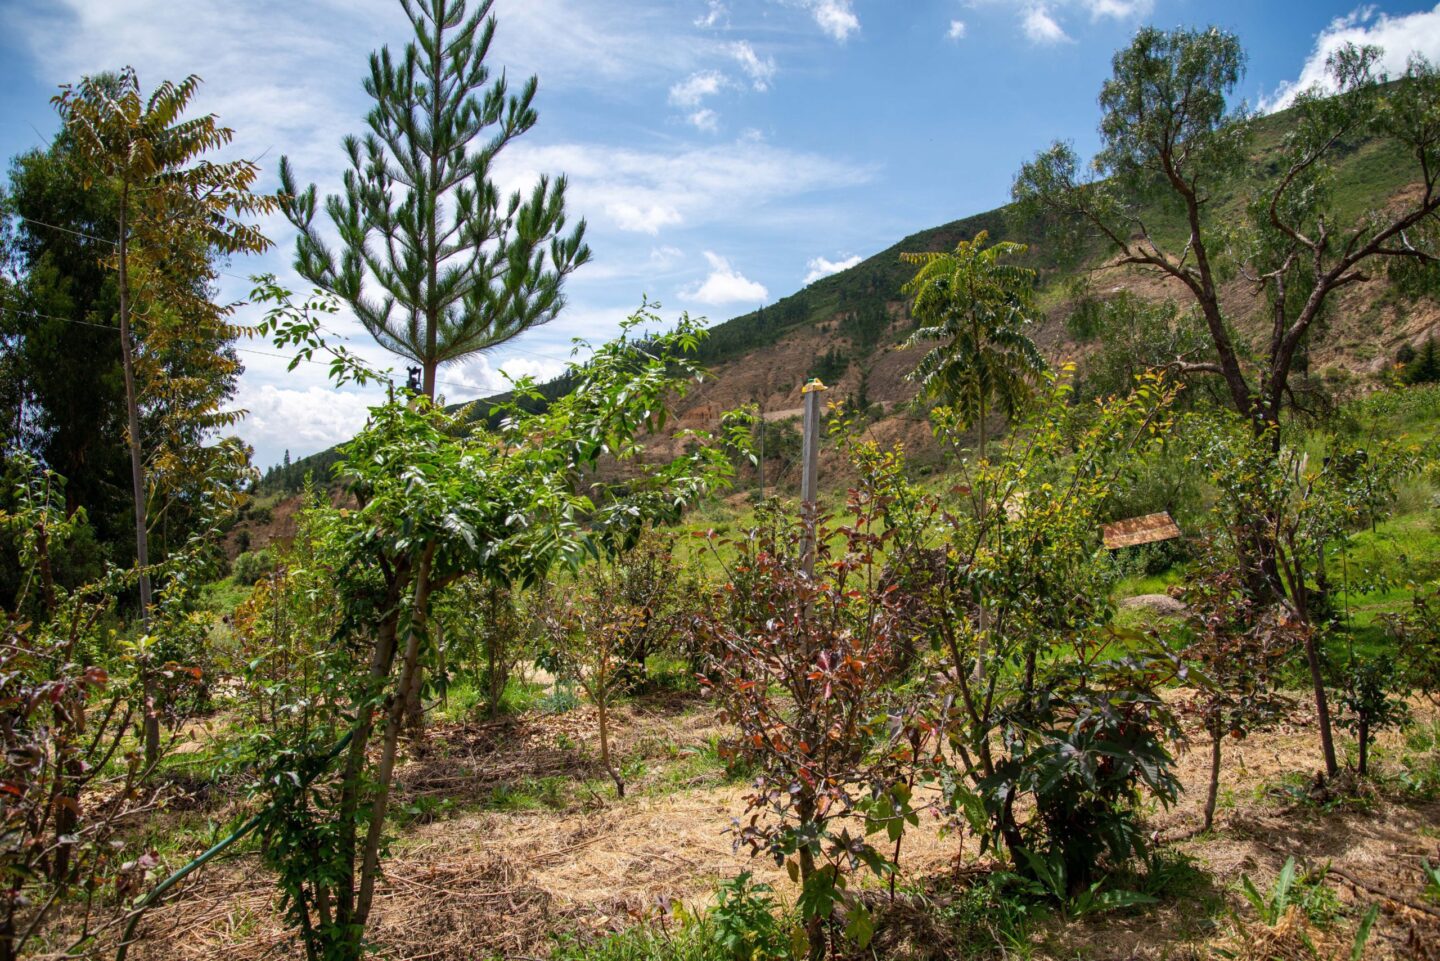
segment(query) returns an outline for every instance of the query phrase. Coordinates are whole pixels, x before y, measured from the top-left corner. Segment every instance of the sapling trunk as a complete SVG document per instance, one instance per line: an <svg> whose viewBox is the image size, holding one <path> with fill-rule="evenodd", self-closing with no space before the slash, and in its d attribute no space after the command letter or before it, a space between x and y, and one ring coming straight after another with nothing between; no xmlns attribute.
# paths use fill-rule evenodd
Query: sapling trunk
<svg viewBox="0 0 1440 961"><path fill-rule="evenodd" d="M1370 730L1369 719L1362 715L1358 722L1358 774L1363 777L1368 775L1368 751L1370 739Z"/></svg>
<svg viewBox="0 0 1440 961"><path fill-rule="evenodd" d="M417 662L407 681L402 685L403 699L403 718L404 728L408 735L414 738L423 738L425 727L423 697L424 664ZM431 591L430 569L433 562L432 551L427 551L422 557L417 575L415 603L412 613L412 620L418 628L417 636L425 636L428 631L429 600Z"/></svg>
<svg viewBox="0 0 1440 961"><path fill-rule="evenodd" d="M358 958L364 922L356 923L355 857L358 839L357 830L365 788L364 769L374 728L374 710L366 703L360 707L361 719L349 744L342 781L338 823L340 836L337 847L341 853L336 865L339 874L332 886L336 897L334 912L338 924L347 931L344 948ZM379 627L369 669L367 698L379 692L392 669L398 633L399 601L408 580L407 565L401 564L386 598L388 614ZM307 953L312 946L307 942Z"/></svg>
<svg viewBox="0 0 1440 961"><path fill-rule="evenodd" d="M1339 770L1335 750L1327 696L1314 631L1309 630L1305 640L1305 650L1313 687L1323 754L1327 777L1334 778Z"/></svg>
<svg viewBox="0 0 1440 961"><path fill-rule="evenodd" d="M809 961L821 961L825 954L827 945L825 929L825 918L817 916L804 919L809 949ZM813 823L816 809L816 803L811 789L802 786L800 798L796 805L796 812L802 827ZM815 872L814 856L808 844L802 844L798 850L799 874L802 892L806 889Z"/></svg>
<svg viewBox="0 0 1440 961"><path fill-rule="evenodd" d="M1204 819L1203 830L1207 832L1212 828L1218 793L1218 788L1221 766L1223 732L1214 729L1212 736L1210 774L1206 801L1204 809Z"/></svg>
<svg viewBox="0 0 1440 961"><path fill-rule="evenodd" d="M625 797L625 783L612 761L609 748L608 731L608 709L607 705L608 697L601 694L597 686L597 691L592 692L592 696L595 701L598 713L599 733L602 763L615 785L619 799Z"/></svg>
<svg viewBox="0 0 1440 961"><path fill-rule="evenodd" d="M397 691L386 713L386 722L380 764L376 775L369 824L363 850L359 891L356 898L353 925L358 932L363 932L373 901L374 889L379 873L379 854L391 790L401 728L404 721L404 700L400 693L408 689L418 669L419 655L426 623L420 613L428 602L430 590L430 573L434 550L432 545L424 550L418 567L413 596L412 612Z"/></svg>
<svg viewBox="0 0 1440 961"><path fill-rule="evenodd" d="M983 593L977 592L978 618L977 653L973 677L977 686L983 685L986 677L986 659L988 651L990 620L989 613ZM983 466L987 458L988 437L986 427L986 406L983 391L979 401L979 414L977 422L979 460ZM979 525L983 528L987 520L988 500L988 492L982 478L982 482L976 485L979 497L977 511Z"/></svg>

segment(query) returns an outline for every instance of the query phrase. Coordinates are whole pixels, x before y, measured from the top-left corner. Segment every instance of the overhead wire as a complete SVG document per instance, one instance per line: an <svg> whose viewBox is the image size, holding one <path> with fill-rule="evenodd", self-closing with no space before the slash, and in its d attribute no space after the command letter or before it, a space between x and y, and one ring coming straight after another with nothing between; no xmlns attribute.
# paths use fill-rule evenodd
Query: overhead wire
<svg viewBox="0 0 1440 961"><path fill-rule="evenodd" d="M58 322L106 330L118 333L119 328L112 325L57 316L29 310L21 310L0 304L0 312L5 312L17 316L30 316ZM235 352L285 360L293 360L299 363L305 363L329 368L330 364L324 361L302 358L295 358L285 354L242 347L234 347ZM482 388L450 381L444 381L437 378L437 384L450 389L474 392Z"/></svg>
<svg viewBox="0 0 1440 961"><path fill-rule="evenodd" d="M119 246L116 240L49 223L22 215L16 214L16 218L21 221L65 233L85 239L108 244L112 246ZM513 345L505 345L505 349L540 359L565 363L574 355L568 354L563 357L539 352ZM225 271L216 271L217 274L252 283L255 279ZM345 337L345 335L322 326L321 329L334 336ZM451 383L451 386L458 387L463 386ZM248 351L252 353L264 353L256 351ZM476 389L470 386L463 389ZM64 320L64 318L52 318L51 319Z"/></svg>

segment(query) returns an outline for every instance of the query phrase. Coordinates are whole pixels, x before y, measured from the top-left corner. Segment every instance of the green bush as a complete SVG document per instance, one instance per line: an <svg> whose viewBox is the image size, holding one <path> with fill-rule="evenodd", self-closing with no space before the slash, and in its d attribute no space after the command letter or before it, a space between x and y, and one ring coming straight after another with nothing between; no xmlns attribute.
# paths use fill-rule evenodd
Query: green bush
<svg viewBox="0 0 1440 961"><path fill-rule="evenodd" d="M232 574L236 583L245 586L252 586L275 568L275 557L268 548L258 551L247 551L238 555L232 563Z"/></svg>
<svg viewBox="0 0 1440 961"><path fill-rule="evenodd" d="M672 921L657 926L641 925L589 942L573 937L564 937L551 955L551 961L783 961L804 955L804 930L779 913L769 885L751 882L751 874L746 872L717 886L717 903L709 912L692 914L678 907Z"/></svg>
<svg viewBox="0 0 1440 961"><path fill-rule="evenodd" d="M1424 723L1417 722L1405 730L1403 747L1397 760L1394 782L1403 794L1415 800L1430 801L1440 797L1440 721L1431 720Z"/></svg>
<svg viewBox="0 0 1440 961"><path fill-rule="evenodd" d="M786 927L776 915L776 907L771 886L763 883L751 883L751 873L743 872L735 878L720 884L717 890L717 903L708 916L711 937L723 950L722 956L737 961L778 961L791 955L793 939L787 934ZM804 945L804 931L799 931L799 944Z"/></svg>

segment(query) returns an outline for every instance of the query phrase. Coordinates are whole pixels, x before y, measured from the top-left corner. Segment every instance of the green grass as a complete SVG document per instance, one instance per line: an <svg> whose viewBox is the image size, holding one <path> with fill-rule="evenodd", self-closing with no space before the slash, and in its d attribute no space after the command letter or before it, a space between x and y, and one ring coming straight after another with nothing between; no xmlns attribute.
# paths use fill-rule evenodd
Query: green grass
<svg viewBox="0 0 1440 961"><path fill-rule="evenodd" d="M1178 567L1171 567L1159 573L1130 575L1117 582L1113 591L1113 598L1119 599L1148 594L1165 594L1170 587L1180 582L1184 571Z"/></svg>
<svg viewBox="0 0 1440 961"><path fill-rule="evenodd" d="M551 961L734 961L734 956L724 948L714 936L712 925L703 920L681 925L672 920L666 929L658 926L640 925L591 941L572 936L563 937L550 956ZM768 961L761 956L754 961Z"/></svg>
<svg viewBox="0 0 1440 961"><path fill-rule="evenodd" d="M436 717L445 722L455 723L482 718L486 712L486 692L475 678L462 674L455 677L449 685L436 712ZM544 685L511 675L501 696L499 715L518 715L541 707L548 693L548 688Z"/></svg>
<svg viewBox="0 0 1440 961"><path fill-rule="evenodd" d="M201 604L205 608L219 614L230 614L250 597L252 587L236 583L233 577L228 576L220 580L204 585L201 589Z"/></svg>
<svg viewBox="0 0 1440 961"><path fill-rule="evenodd" d="M1427 802L1440 798L1440 720L1431 719L1412 723L1403 730L1402 743L1396 748L1376 743L1373 752L1373 762L1387 788L1412 801Z"/></svg>
<svg viewBox="0 0 1440 961"><path fill-rule="evenodd" d="M511 812L547 809L552 810L563 810L570 805L575 794L576 781L558 775L539 778L526 778L514 784L496 785L481 806L485 810Z"/></svg>

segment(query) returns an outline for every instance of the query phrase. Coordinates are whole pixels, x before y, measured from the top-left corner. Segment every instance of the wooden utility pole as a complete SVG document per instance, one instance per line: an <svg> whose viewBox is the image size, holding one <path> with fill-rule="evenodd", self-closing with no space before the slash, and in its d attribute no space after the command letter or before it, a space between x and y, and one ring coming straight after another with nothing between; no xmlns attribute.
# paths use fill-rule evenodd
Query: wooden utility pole
<svg viewBox="0 0 1440 961"><path fill-rule="evenodd" d="M821 408L821 396L828 388L817 378L813 378L801 389L804 401L802 486L801 490L802 512L804 527L802 544L804 572L812 576L816 549L818 458L819 435Z"/></svg>
<svg viewBox="0 0 1440 961"><path fill-rule="evenodd" d="M765 501L765 441L766 425L765 410L763 402L758 406L759 414L759 439L758 478L760 501Z"/></svg>

